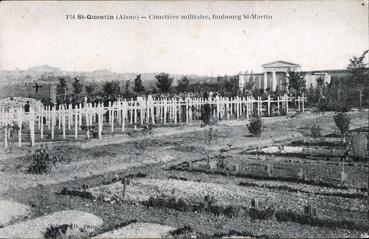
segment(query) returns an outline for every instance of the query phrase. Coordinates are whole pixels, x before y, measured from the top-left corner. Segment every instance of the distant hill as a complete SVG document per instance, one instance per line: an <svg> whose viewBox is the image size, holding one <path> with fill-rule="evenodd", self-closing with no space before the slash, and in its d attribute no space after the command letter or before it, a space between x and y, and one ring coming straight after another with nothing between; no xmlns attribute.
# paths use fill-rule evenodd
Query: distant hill
<svg viewBox="0 0 369 239"><path fill-rule="evenodd" d="M16 69L11 71L4 71L0 72L0 83L7 85L20 85L32 83L36 81L41 84L57 83L59 78L62 77L68 81L72 81L76 77L80 79L84 82L92 82L101 83L105 81L118 81L123 83L129 80L133 83L134 79L139 73L135 73L131 72L127 73L119 73L110 71L106 69L99 69L91 72L73 71L64 71L59 68L46 65L27 68L27 70ZM152 73L141 73L141 79L146 87L155 87L155 76L158 72ZM187 75L191 82L202 82L207 81L211 78L207 76ZM184 76L180 74L171 74L174 79L174 84Z"/></svg>
<svg viewBox="0 0 369 239"><path fill-rule="evenodd" d="M43 65L41 66L31 67L27 69L27 71L32 72L44 73L48 73L53 72L51 73L60 72L62 71L60 68L48 66L49 65Z"/></svg>
<svg viewBox="0 0 369 239"><path fill-rule="evenodd" d="M25 97L30 97L42 100L41 99L49 97L50 93L51 85L58 84L60 78L64 78L69 86L68 88L72 90L72 83L76 77L81 80L83 85L87 85L92 83L97 84L97 91L102 91L102 84L107 81L117 81L120 83L121 91L123 92L125 88L125 83L130 79L130 86L129 90L132 91L134 84L134 80L138 74L141 74L141 78L144 86L148 90L156 88L156 81L155 76L160 72L144 73L137 73L133 72L119 73L104 69L100 69L88 72L80 71L65 71L59 68L46 65L31 67L25 70L19 69L8 71L0 71L0 98L7 97L14 97L18 96ZM217 79L206 76L191 75L187 75L190 82L190 84L198 82L211 82ZM177 81L181 79L185 75L177 74L170 74L174 79L174 86L177 85ZM34 84L36 81L40 87L37 94L35 91Z"/></svg>

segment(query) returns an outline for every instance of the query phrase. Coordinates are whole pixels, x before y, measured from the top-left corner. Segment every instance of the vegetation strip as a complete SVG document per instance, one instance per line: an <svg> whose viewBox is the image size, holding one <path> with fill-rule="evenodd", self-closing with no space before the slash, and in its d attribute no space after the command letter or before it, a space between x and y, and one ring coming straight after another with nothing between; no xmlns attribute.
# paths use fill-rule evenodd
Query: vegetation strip
<svg viewBox="0 0 369 239"><path fill-rule="evenodd" d="M186 202L182 199L177 199L173 197L169 198L158 198L150 197L150 199L140 203L148 207L161 208L168 208L180 211L190 211L204 213L212 213L218 216L220 215L224 215L228 217L240 217L245 216L249 217L253 220L270 220L274 219L280 222L294 222L305 225L334 228L343 228L352 230L367 231L367 226L363 224L358 224L354 222L346 220L335 220L324 218L319 218L312 216L302 215L291 210L276 210L272 208L258 209L239 206L230 206L224 207L210 204L212 201L201 202L197 204L191 204Z"/></svg>
<svg viewBox="0 0 369 239"><path fill-rule="evenodd" d="M273 181L278 181L287 182L298 183L317 186L334 188L335 189L349 189L349 187L345 186L341 186L321 181L307 180L297 179L299 178L285 177L266 176L247 174L237 173L226 171L228 172L222 171L213 171L204 169L196 168L184 168L177 165L178 166L172 166L168 169L165 170L175 170L192 172L196 172L214 175L233 176L237 177L254 179L258 180ZM356 190L358 190L362 192L368 192L367 188L362 187L360 188L356 188Z"/></svg>
<svg viewBox="0 0 369 239"><path fill-rule="evenodd" d="M266 184L261 185L254 183L244 182L240 182L239 184L240 186L251 187L258 187L272 189L281 190L291 192L299 192L303 193L320 195L325 196L329 196L347 198L362 199L366 199L367 197L366 195L355 193L350 193L352 194L347 193L343 193L337 192L338 193L318 192L311 192L286 186L286 185L273 186L269 185L264 185Z"/></svg>

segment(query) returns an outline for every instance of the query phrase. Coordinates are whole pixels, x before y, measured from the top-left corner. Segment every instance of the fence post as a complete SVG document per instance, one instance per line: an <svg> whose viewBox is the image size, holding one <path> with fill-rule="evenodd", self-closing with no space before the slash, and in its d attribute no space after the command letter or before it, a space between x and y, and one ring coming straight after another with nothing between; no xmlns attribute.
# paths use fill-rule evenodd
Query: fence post
<svg viewBox="0 0 369 239"><path fill-rule="evenodd" d="M95 107L93 103L90 103L91 110L90 113L90 123L93 127L95 120Z"/></svg>
<svg viewBox="0 0 369 239"><path fill-rule="evenodd" d="M144 117L143 118L144 113L142 112L144 112L143 101L141 101L139 102L140 110L140 124L143 125Z"/></svg>
<svg viewBox="0 0 369 239"><path fill-rule="evenodd" d="M188 111L189 115L189 121L193 122L192 121L192 113L193 115L192 110L192 100L190 97L188 100L188 106L189 108L188 109L189 113Z"/></svg>
<svg viewBox="0 0 369 239"><path fill-rule="evenodd" d="M40 131L41 127L41 119L39 114L38 117L37 116L36 114L37 119L38 119L38 128ZM40 112L40 108L43 106L39 105L38 104L37 109L38 114Z"/></svg>
<svg viewBox="0 0 369 239"><path fill-rule="evenodd" d="M22 138L22 128L23 116L22 112L23 114L23 109L21 108L19 108L17 112L18 120L18 128L19 126L18 133L18 146L21 147L22 145L21 136Z"/></svg>
<svg viewBox="0 0 369 239"><path fill-rule="evenodd" d="M177 100L175 97L173 100L173 107L174 119L174 123L177 124L178 117L177 114Z"/></svg>
<svg viewBox="0 0 369 239"><path fill-rule="evenodd" d="M80 103L79 106L79 112L78 110L79 114L79 118L78 116L79 122L78 121L79 128L81 131L82 123L82 112L83 108L82 107L82 103Z"/></svg>
<svg viewBox="0 0 369 239"><path fill-rule="evenodd" d="M302 112L304 112L304 104L305 100L304 93L302 93Z"/></svg>
<svg viewBox="0 0 369 239"><path fill-rule="evenodd" d="M135 101L133 106L134 108L134 130L138 129L137 128L137 113L138 109L137 106L138 102L136 101Z"/></svg>
<svg viewBox="0 0 369 239"><path fill-rule="evenodd" d="M163 107L164 115L164 124L168 123L167 122L167 98L164 98L164 109Z"/></svg>
<svg viewBox="0 0 369 239"><path fill-rule="evenodd" d="M30 134L31 146L33 147L35 143L35 139L34 128L35 127L34 122L35 124L34 117L34 111L33 107L30 107L29 118L29 122Z"/></svg>
<svg viewBox="0 0 369 239"><path fill-rule="evenodd" d="M62 122L61 117L61 105L59 105L58 112L57 112L58 126L58 130L62 129L61 128L61 120Z"/></svg>
<svg viewBox="0 0 369 239"><path fill-rule="evenodd" d="M5 111L4 116L5 116L4 119L5 117L4 122L4 145L6 149L8 146L8 119L9 115L8 117L8 112Z"/></svg>
<svg viewBox="0 0 369 239"><path fill-rule="evenodd" d="M190 123L189 122L189 102L188 95L185 99L185 108L186 120L186 124Z"/></svg>
<svg viewBox="0 0 369 239"><path fill-rule="evenodd" d="M111 116L112 112L111 110L112 104L112 103L109 99L108 104L108 119L109 119L107 123L109 123L109 120L111 123L112 114Z"/></svg>
<svg viewBox="0 0 369 239"><path fill-rule="evenodd" d="M50 107L52 106L47 106L46 111L47 109L47 118L46 116L47 120L48 130L51 130L51 119L52 121L51 117L52 119L51 115L52 117L51 113L51 109Z"/></svg>
<svg viewBox="0 0 369 239"><path fill-rule="evenodd" d="M171 123L172 117L172 110L173 112L172 106L173 104L172 99L169 99L168 102L168 119L169 123Z"/></svg>
<svg viewBox="0 0 369 239"><path fill-rule="evenodd" d="M271 99L269 94L268 97L268 116L271 116Z"/></svg>
<svg viewBox="0 0 369 239"><path fill-rule="evenodd" d="M66 121L66 117L65 113L66 113L65 107L66 106L62 105L62 125L63 135L63 139L67 138L66 137L66 126L65 128Z"/></svg>
<svg viewBox="0 0 369 239"><path fill-rule="evenodd" d="M72 129L71 128L72 120L72 113L71 104L69 104L67 105L68 111L68 130Z"/></svg>
<svg viewBox="0 0 369 239"><path fill-rule="evenodd" d="M78 137L78 121L79 123L78 116L78 110L77 112L78 106L76 105L74 117L75 135L75 139L79 138Z"/></svg>
<svg viewBox="0 0 369 239"><path fill-rule="evenodd" d="M133 123L133 100L132 97L129 105L129 109L130 121L131 126Z"/></svg>
<svg viewBox="0 0 369 239"><path fill-rule="evenodd" d="M155 108L154 104L154 101L150 95L150 107L152 122L153 126L155 123L155 116L154 112L155 114L154 110Z"/></svg>
<svg viewBox="0 0 369 239"><path fill-rule="evenodd" d="M102 134L103 118L103 111L104 109L101 103L99 105L98 112L97 110L98 114L98 136L100 140L102 138Z"/></svg>
<svg viewBox="0 0 369 239"><path fill-rule="evenodd" d="M298 111L301 112L300 101L300 96L297 97Z"/></svg>
<svg viewBox="0 0 369 239"><path fill-rule="evenodd" d="M111 132L114 132L114 107L115 103L111 103L111 101L109 101L109 106L110 118L111 128ZM136 119L136 116L135 117Z"/></svg>
<svg viewBox="0 0 369 239"><path fill-rule="evenodd" d="M122 117L121 121L122 131L123 133L125 129L125 125L126 111L126 101L125 99L123 103L122 101Z"/></svg>
<svg viewBox="0 0 369 239"><path fill-rule="evenodd" d="M158 100L159 104L157 109L158 109L159 118L158 119L159 123L162 122L162 100L160 99Z"/></svg>
<svg viewBox="0 0 369 239"><path fill-rule="evenodd" d="M285 94L286 102L286 112L288 115L288 110L289 104L288 106L289 100L289 98L287 94Z"/></svg>
<svg viewBox="0 0 369 239"><path fill-rule="evenodd" d="M53 106L51 109L51 113L50 111L51 115L51 139L54 139L54 127L56 123L55 120L56 122L55 107L57 106Z"/></svg>
<svg viewBox="0 0 369 239"><path fill-rule="evenodd" d="M44 124L44 106L42 106L40 110L41 124L40 132L40 136L41 140L43 140L43 136Z"/></svg>

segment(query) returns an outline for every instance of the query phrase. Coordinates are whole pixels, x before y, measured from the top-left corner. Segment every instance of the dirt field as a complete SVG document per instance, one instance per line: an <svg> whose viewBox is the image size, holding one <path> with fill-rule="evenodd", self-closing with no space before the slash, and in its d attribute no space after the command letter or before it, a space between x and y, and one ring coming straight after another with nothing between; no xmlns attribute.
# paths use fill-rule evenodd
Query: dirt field
<svg viewBox="0 0 369 239"><path fill-rule="evenodd" d="M302 113L293 118L277 117L263 119L265 127L260 137L251 137L244 121L223 121L202 129L198 123L189 126L165 127L156 126L151 137L129 131L123 133L107 134L101 139L47 142L50 152L54 155L62 155L64 159L56 162L49 173L41 175L27 173L31 163L29 157L31 149L26 146L20 149L14 147L12 153L2 148L0 163L0 199L19 203L27 206L27 217L19 212L19 218L11 218L9 223L1 221L6 228L17 222L26 222L64 210L76 210L92 214L102 219L103 224L89 232L90 236L136 235L128 228L136 226L159 224L158 232L149 235L182 236L216 236L233 235L278 237L358 237L366 231L368 223L367 186L368 165L366 160L348 162L343 166L348 179L343 181L340 172L342 165L335 153L343 150L338 146L309 146L310 151L303 151L304 155L289 154L288 149L292 149L298 140L313 140L309 135L309 128L318 118L324 135L338 133L331 113L320 114ZM367 126L367 112L351 113L351 129ZM317 209L313 215L306 215L305 206ZM283 153L277 153L279 145L285 145L287 149ZM338 139L327 137L327 141L340 143ZM257 207L253 206L253 201L261 202ZM269 155L271 149L265 147L275 146ZM127 181L124 187L123 178ZM131 229L138 232L142 229ZM264 216L270 212L272 216Z"/></svg>

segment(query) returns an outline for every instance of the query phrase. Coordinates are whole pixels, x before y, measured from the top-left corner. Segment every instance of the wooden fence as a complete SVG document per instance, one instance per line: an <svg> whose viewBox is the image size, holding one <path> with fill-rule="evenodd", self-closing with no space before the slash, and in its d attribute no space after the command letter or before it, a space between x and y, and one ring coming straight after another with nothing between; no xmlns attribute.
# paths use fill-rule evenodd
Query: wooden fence
<svg viewBox="0 0 369 239"><path fill-rule="evenodd" d="M167 98L153 99L150 95L147 99L138 97L137 100L109 102L108 106L105 106L101 103L88 103L76 105L59 105L54 107L44 106L31 107L29 112L25 112L23 107L7 109L2 108L0 120L4 133L4 144L7 148L11 134L18 133L18 146L22 146L22 127L25 132L32 147L35 145L36 136L41 141L46 139L45 135L47 134L47 139L54 140L57 133L64 139L74 131L74 139L78 139L79 131L85 131L87 138L90 138L90 133L101 139L105 122L105 131L107 124L112 133L116 130L125 131L126 126L134 128L148 124L189 123L200 120L202 110L205 104L209 104L212 116L218 120L239 119L247 119L254 113L261 115L268 116L279 115L282 109L287 115L289 110L289 102L294 101L298 111L304 111L304 107L305 97L299 97L295 100L285 95L272 100L270 96L264 101L259 96L257 99L250 97L241 97L227 98L218 96L214 98Z"/></svg>

